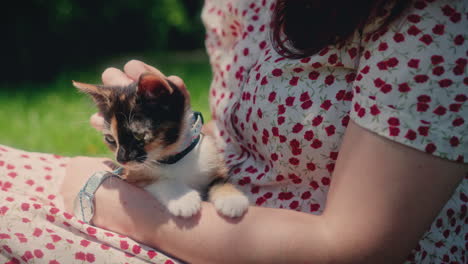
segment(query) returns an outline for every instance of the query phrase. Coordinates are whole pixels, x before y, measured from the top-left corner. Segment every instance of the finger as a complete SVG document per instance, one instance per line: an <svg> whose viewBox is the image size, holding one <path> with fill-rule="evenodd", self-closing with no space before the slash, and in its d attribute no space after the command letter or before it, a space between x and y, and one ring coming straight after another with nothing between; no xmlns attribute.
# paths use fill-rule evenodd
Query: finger
<svg viewBox="0 0 468 264"><path fill-rule="evenodd" d="M118 86L127 85L133 82L134 81L130 78L123 72L118 69L111 67L105 70L102 75L102 80L104 85L114 85Z"/></svg>
<svg viewBox="0 0 468 264"><path fill-rule="evenodd" d="M104 119L102 115L103 114L98 113L94 113L90 118L90 122L93 127L97 130L100 131L104 130Z"/></svg>
<svg viewBox="0 0 468 264"><path fill-rule="evenodd" d="M190 94L187 88L187 87L184 82L179 76L172 75L168 77L167 78L167 79L176 85L179 89L186 97L188 99L190 96Z"/></svg>
<svg viewBox="0 0 468 264"><path fill-rule="evenodd" d="M155 74L164 76L159 70L142 62L138 60L131 60L125 64L124 69L125 74L127 74L131 79L136 80L138 79L141 74L146 72L150 72Z"/></svg>

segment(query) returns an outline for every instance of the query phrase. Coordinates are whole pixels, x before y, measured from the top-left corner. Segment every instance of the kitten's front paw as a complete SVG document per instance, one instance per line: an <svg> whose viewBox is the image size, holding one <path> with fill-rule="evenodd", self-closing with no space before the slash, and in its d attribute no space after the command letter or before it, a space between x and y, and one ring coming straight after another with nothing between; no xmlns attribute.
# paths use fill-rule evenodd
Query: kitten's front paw
<svg viewBox="0 0 468 264"><path fill-rule="evenodd" d="M200 196L198 192L193 190L188 192L179 198L175 200L171 200L167 202L167 207L170 213L176 216L179 216L187 218L192 216L196 214L200 210L201 204L201 200Z"/></svg>
<svg viewBox="0 0 468 264"><path fill-rule="evenodd" d="M214 205L218 212L225 216L232 217L237 217L242 216L247 209L249 205L249 202L247 197L242 194L230 194L232 195L228 195L220 197L219 197L214 201Z"/></svg>

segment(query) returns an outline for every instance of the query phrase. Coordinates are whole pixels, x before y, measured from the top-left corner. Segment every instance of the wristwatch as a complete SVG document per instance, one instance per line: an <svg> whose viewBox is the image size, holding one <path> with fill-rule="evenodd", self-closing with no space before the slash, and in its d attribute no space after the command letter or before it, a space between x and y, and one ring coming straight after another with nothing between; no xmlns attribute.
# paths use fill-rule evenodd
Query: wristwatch
<svg viewBox="0 0 468 264"><path fill-rule="evenodd" d="M87 224L91 224L91 220L94 215L94 197L95 193L100 185L107 179L111 177L116 177L120 179L118 175L121 171L121 167L113 172L104 171L96 172L88 179L86 183L79 192L76 197L74 203L74 215Z"/></svg>

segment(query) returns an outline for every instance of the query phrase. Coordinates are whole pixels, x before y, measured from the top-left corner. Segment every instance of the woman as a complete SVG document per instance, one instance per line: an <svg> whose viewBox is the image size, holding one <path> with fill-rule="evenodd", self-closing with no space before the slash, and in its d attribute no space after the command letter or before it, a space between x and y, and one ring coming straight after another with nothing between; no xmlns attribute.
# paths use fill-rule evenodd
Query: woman
<svg viewBox="0 0 468 264"><path fill-rule="evenodd" d="M247 2L207 1L203 14L207 35L206 43L214 74L210 95L210 102L214 123L209 131L214 134L231 170L231 181L246 193L253 205L241 219L227 220L218 215L211 204L204 202L200 215L189 219L173 218L152 198L142 190L118 180L104 182L95 195L96 210L93 221L97 228L80 224L70 215L66 223L88 235L85 242L74 242L75 259L91 262L114 258L95 251L101 240L141 258L148 259L158 253L124 238L116 241L105 237L116 235L101 228L117 232L188 262L207 263L466 263L466 209L468 182L466 178L468 153L467 132L466 46L465 37L467 5L465 1L392 1L386 5L379 1L357 4L339 0L338 9L325 1L264 1ZM71 212L73 198L93 172L109 169L101 159L76 158L69 160L61 191L67 211ZM107 69L102 75L104 84L124 84L135 80L143 72L157 70L139 61L130 61L122 71L113 68ZM102 121L98 116L93 116L93 123L98 129ZM176 77L169 77L180 87L184 82ZM136 262L136 258L121 258L122 262ZM273 25L268 30L273 12Z"/></svg>

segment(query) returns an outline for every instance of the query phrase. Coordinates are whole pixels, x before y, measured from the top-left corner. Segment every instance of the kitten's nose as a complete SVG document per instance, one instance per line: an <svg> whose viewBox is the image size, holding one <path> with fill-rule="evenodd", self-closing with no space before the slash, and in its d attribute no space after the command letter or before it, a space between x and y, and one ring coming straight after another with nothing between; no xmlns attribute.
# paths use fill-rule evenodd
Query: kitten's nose
<svg viewBox="0 0 468 264"><path fill-rule="evenodd" d="M128 155L126 150L124 148L120 147L118 150L116 158L117 161L123 165L124 165L129 161L130 161L129 155Z"/></svg>

